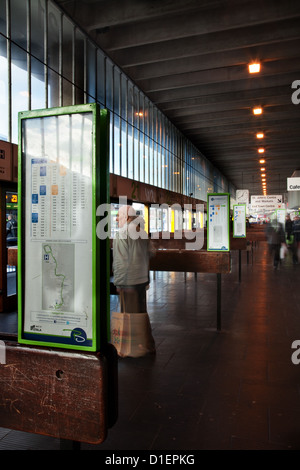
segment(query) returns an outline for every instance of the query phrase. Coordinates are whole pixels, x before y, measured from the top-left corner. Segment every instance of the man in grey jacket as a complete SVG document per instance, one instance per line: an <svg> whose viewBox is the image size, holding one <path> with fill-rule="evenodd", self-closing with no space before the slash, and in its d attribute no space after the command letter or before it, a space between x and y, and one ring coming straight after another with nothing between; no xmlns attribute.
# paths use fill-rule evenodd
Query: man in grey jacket
<svg viewBox="0 0 300 470"><path fill-rule="evenodd" d="M143 219L137 216L135 210L130 206L122 206L118 212L117 219L119 229L113 242L113 263L114 283L120 295L121 303L121 311L129 313L147 313L146 298L146 290L149 284L149 259L151 252L150 240L142 225Z"/></svg>

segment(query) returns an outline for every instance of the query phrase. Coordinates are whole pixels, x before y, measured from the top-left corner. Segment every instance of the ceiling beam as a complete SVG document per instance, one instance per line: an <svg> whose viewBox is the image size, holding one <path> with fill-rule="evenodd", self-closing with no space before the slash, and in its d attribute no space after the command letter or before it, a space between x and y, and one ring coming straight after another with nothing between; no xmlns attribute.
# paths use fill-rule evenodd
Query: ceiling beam
<svg viewBox="0 0 300 470"><path fill-rule="evenodd" d="M300 4L294 0L261 0L260 2L246 1L228 1L219 6L212 5L209 9L205 9L173 11L168 17L162 16L155 18L139 18L126 24L119 24L115 27L106 24L103 31L103 22L100 28L100 34L94 36L100 41L103 48L110 52L128 48L136 47L168 41L172 42L178 39L200 36L218 33L231 32L239 28L259 27L261 25L265 27L280 20L300 19ZM85 28L88 32L97 32L99 26L95 20L98 11L94 8ZM159 8L159 2L155 2L154 11ZM144 8L147 3L140 2ZM138 8L138 1L136 7Z"/></svg>

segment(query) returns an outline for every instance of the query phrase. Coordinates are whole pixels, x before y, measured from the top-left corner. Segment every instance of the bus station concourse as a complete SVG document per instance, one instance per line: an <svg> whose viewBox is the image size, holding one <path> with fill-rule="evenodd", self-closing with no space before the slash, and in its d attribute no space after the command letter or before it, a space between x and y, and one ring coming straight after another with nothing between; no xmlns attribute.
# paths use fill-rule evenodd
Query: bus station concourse
<svg viewBox="0 0 300 470"><path fill-rule="evenodd" d="M293 263L291 249L276 270L266 235L266 224L252 224L247 227L246 238L234 238L230 233L230 252L207 251L207 230L203 229L203 246L200 250L186 249L186 243L191 241L190 230L185 232L186 238L175 238L175 233L153 232L151 240L156 250L150 262L150 286L147 292L147 306L156 346L156 354L137 358L117 356L115 348L108 342L100 352L93 353L20 345L17 340L18 312L3 312L0 317L1 338L6 350L6 368L2 369L0 449L54 450L71 449L116 451L143 450L149 451L166 450L173 452L184 450L289 450L298 449L298 420L299 406L297 341L300 337L299 316L299 265ZM119 298L111 282L110 313L119 309ZM115 188L119 184L113 175L111 182ZM145 209L145 205L132 203L137 207Z"/></svg>
<svg viewBox="0 0 300 470"><path fill-rule="evenodd" d="M139 464L176 464L202 464L196 453L202 450L300 450L300 148L299 89L300 4L291 0L229 0L207 1L87 0L0 0L0 335L0 450L102 450L101 464L138 464L133 460L122 460L122 456L144 455ZM143 270L128 280L129 273L144 261ZM144 347L145 336L151 336L151 347ZM118 271L126 271L123 281L117 281ZM135 339L139 355L129 350Z"/></svg>

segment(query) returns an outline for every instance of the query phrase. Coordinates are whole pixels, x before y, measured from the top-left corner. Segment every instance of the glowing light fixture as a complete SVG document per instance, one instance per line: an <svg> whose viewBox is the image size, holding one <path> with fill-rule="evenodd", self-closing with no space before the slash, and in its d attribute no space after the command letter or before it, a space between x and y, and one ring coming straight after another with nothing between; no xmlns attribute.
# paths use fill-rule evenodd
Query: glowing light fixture
<svg viewBox="0 0 300 470"><path fill-rule="evenodd" d="M260 132L259 131L256 135L257 138L260 139L264 138L264 133Z"/></svg>
<svg viewBox="0 0 300 470"><path fill-rule="evenodd" d="M267 169L263 168L260 168L261 171L265 171Z"/></svg>
<svg viewBox="0 0 300 470"><path fill-rule="evenodd" d="M255 62L248 65L249 74L250 73L259 73L260 71L260 63Z"/></svg>
<svg viewBox="0 0 300 470"><path fill-rule="evenodd" d="M262 108L260 107L255 107L257 108L253 108L253 113L254 115L258 115L262 114Z"/></svg>
<svg viewBox="0 0 300 470"><path fill-rule="evenodd" d="M265 177L267 175L263 173L262 175L261 173L261 177Z"/></svg>
<svg viewBox="0 0 300 470"><path fill-rule="evenodd" d="M258 153L264 153L265 151L265 149L263 148L259 148L258 151Z"/></svg>
<svg viewBox="0 0 300 470"><path fill-rule="evenodd" d="M260 159L259 162L260 164L264 164L265 163L265 159Z"/></svg>

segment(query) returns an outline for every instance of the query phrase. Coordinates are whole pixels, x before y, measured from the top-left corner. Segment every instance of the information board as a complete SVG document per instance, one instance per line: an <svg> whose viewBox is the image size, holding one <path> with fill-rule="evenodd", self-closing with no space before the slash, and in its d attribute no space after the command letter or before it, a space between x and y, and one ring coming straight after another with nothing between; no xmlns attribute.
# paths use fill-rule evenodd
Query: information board
<svg viewBox="0 0 300 470"><path fill-rule="evenodd" d="M207 229L207 251L230 251L230 228L229 221L230 195L227 193L212 193L208 194L207 209L208 207Z"/></svg>
<svg viewBox="0 0 300 470"><path fill-rule="evenodd" d="M239 204L233 206L233 237L236 238L245 238L246 236L246 204Z"/></svg>
<svg viewBox="0 0 300 470"><path fill-rule="evenodd" d="M100 345L101 317L109 315L107 299L99 299L101 283L104 293L109 291L109 279L106 272L109 256L106 243L96 238L96 209L100 203L107 203L108 172L108 150L106 145L101 145L101 140L106 141L107 127L107 111L101 111L96 104L19 113L20 147L19 162L19 191L21 206L19 213L20 241L18 247L20 264L19 275L19 342L97 351Z"/></svg>

